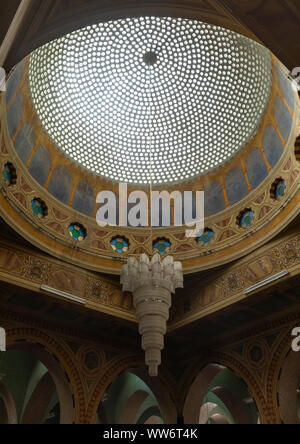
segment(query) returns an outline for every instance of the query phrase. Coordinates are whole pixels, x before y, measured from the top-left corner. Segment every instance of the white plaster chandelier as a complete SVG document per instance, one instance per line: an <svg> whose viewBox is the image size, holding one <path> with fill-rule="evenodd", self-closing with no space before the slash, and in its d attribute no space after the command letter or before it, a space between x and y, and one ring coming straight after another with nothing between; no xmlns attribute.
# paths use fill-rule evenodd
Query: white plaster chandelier
<svg viewBox="0 0 300 444"><path fill-rule="evenodd" d="M122 267L121 272L121 283L124 291L133 293L133 302L136 309L137 318L139 322L139 331L142 336L142 347L145 352L145 359L149 369L149 376L158 376L158 367L161 363L161 352L164 347L164 336L166 332L166 325L169 318L169 312L171 305L171 296L177 288L183 288L183 275L181 262L174 262L173 257L168 256L162 260L160 254L156 254L150 259L146 254L142 254L139 261L133 257L129 258L127 264Z"/></svg>

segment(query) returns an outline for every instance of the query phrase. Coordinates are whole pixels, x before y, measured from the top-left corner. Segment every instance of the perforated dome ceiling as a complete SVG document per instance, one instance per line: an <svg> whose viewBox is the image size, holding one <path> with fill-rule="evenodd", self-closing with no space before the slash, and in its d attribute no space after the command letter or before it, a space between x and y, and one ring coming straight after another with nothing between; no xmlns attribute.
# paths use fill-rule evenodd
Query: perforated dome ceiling
<svg viewBox="0 0 300 444"><path fill-rule="evenodd" d="M141 184L149 183L151 171L153 183L176 183L207 173L233 157L255 134L269 99L272 76L271 58L269 52L259 44L228 30L196 21L171 18L146 17L120 20L87 27L43 46L33 53L30 60L29 77L32 100L41 123L58 148L83 167L110 180Z"/></svg>

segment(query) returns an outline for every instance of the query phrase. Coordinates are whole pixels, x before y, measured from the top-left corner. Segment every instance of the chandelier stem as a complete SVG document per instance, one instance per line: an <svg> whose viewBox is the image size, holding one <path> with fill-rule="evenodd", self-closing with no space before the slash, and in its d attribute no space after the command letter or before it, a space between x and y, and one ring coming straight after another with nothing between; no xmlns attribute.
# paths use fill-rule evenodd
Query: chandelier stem
<svg viewBox="0 0 300 444"><path fill-rule="evenodd" d="M152 142L153 138L152 107L152 70L150 67L149 72L149 149L150 171L150 202L152 203L153 181L153 161ZM151 243L153 239L153 234L152 213L152 206L150 203L150 215Z"/></svg>

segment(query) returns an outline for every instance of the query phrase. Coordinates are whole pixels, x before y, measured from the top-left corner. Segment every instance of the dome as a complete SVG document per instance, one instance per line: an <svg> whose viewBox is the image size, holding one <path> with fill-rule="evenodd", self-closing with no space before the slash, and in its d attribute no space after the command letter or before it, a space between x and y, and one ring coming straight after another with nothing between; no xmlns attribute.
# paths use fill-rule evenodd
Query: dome
<svg viewBox="0 0 300 444"><path fill-rule="evenodd" d="M43 127L54 143L66 156L91 172L112 181L139 184L166 184L178 183L206 174L234 157L256 133L270 98L272 79L272 65L269 51L257 43L232 31L197 21L177 18L142 17L124 19L93 25L71 33L36 50L30 58L29 73L30 92L37 115Z"/></svg>
<svg viewBox="0 0 300 444"><path fill-rule="evenodd" d="M103 22L80 29L40 47L18 64L10 74L6 93L1 97L2 185L4 191L2 216L17 232L46 252L92 270L119 274L122 265L128 256L152 255L154 250L163 255L169 254L183 263L184 272L193 272L216 267L242 257L274 237L298 215L297 193L298 157L295 153L299 132L299 99L284 67L272 53L259 44L230 30L190 19L147 16ZM151 191L186 192L204 191L205 230L196 238L186 238L186 226L176 226L171 208L171 227L115 226L98 227L96 218L98 209L97 196L103 190L118 195L120 183L126 183L128 193L144 191L150 201Z"/></svg>

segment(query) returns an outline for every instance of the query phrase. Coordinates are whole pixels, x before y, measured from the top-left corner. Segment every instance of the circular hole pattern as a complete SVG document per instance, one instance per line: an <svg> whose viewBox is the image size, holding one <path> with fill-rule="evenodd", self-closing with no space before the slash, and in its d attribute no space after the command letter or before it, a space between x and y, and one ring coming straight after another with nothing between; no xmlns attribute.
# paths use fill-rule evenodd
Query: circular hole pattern
<svg viewBox="0 0 300 444"><path fill-rule="evenodd" d="M32 100L41 123L56 145L70 158L93 173L114 181L139 184L149 184L151 174L154 184L179 183L206 173L224 163L236 154L256 132L269 99L272 79L271 57L268 50L255 42L234 32L201 22L178 18L143 17L124 19L90 26L67 35L34 51L30 58L29 79ZM149 159L152 151L152 167ZM150 150L150 132L152 141Z"/></svg>

